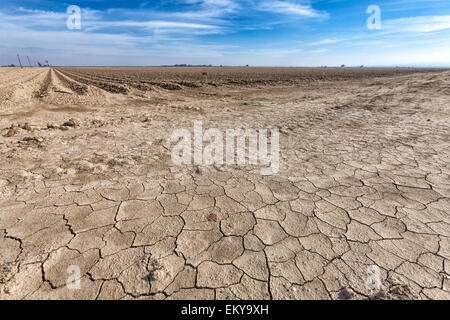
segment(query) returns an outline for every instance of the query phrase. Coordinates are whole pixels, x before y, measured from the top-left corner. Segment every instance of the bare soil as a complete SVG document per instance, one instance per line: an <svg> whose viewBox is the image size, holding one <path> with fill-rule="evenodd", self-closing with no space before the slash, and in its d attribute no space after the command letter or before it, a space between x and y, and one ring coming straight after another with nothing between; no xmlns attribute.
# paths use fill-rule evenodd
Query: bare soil
<svg viewBox="0 0 450 320"><path fill-rule="evenodd" d="M0 299L439 299L450 299L450 71L434 69L229 68L0 68ZM262 176L256 166L179 166L172 163L170 135L176 128L192 129L194 120L202 120L204 128L233 129L239 128L268 129L278 128L280 132L280 172L271 176ZM72 273L70 266L80 268L80 288L74 290L66 285ZM379 272L379 288L371 286L373 265Z"/></svg>

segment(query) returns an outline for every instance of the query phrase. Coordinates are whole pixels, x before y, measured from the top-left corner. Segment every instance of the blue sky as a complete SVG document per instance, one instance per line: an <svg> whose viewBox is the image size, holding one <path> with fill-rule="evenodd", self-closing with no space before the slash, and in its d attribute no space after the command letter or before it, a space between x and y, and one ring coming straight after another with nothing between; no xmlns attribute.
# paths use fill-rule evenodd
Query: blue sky
<svg viewBox="0 0 450 320"><path fill-rule="evenodd" d="M2 0L0 4L0 65L15 63L18 52L24 61L28 55L34 61L43 61L47 59L54 65L137 65L194 64L270 66L329 66L345 64L349 66L450 66L450 0L228 0L159 0L137 1L73 0L67 1L29 0ZM66 23L69 16L66 11L71 4L81 7L81 30L68 30ZM381 11L381 29L373 30L369 29L366 22L370 15L366 9L371 5L378 5Z"/></svg>

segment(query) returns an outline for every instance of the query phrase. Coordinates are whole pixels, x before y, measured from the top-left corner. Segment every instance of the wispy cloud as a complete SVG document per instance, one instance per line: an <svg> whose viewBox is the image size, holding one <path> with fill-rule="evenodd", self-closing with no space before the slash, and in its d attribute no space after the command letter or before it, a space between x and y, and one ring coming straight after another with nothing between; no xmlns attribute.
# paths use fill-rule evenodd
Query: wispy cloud
<svg viewBox="0 0 450 320"><path fill-rule="evenodd" d="M271 0L269 1L262 1L256 9L258 10L283 14L292 15L303 17L314 18L325 18L329 17L329 14L325 12L321 12L316 10L312 7L310 3L305 2L299 3L295 3L288 1L280 1L276 0L276 1Z"/></svg>
<svg viewBox="0 0 450 320"><path fill-rule="evenodd" d="M348 38L343 38L345 39L326 39L314 42L307 44L310 46L317 46L322 45L333 44L341 42L348 40Z"/></svg>
<svg viewBox="0 0 450 320"><path fill-rule="evenodd" d="M152 21L133 21L127 20L129 21L110 21L97 23L97 26L106 27L136 27L148 29L193 29L218 29L218 26L202 24L185 22L165 21L154 20Z"/></svg>
<svg viewBox="0 0 450 320"><path fill-rule="evenodd" d="M82 9L82 32L101 32L110 34L121 33L117 28L121 28L129 32L131 28L144 31L154 31L178 34L192 35L195 30L204 30L203 33L218 33L221 29L220 25L169 20L135 20L121 19L114 15L108 15L108 11L102 11L86 9ZM49 30L55 30L66 31L66 22L68 15L64 12L56 12L37 10L31 10L23 8L19 8L15 14L1 14L3 23L13 23L19 26L35 30L38 28L42 31Z"/></svg>
<svg viewBox="0 0 450 320"><path fill-rule="evenodd" d="M450 29L450 15L445 15L443 16L432 16L414 17L393 19L389 20L383 21L383 29L390 30L394 32L414 32L419 33L424 32L424 33Z"/></svg>
<svg viewBox="0 0 450 320"><path fill-rule="evenodd" d="M105 0L83 1L89 4L81 7L82 17L82 30L68 30L66 26L67 15L64 8L52 1L43 1L38 7L30 7L31 1L15 0L13 5L7 1L0 3L0 64L13 63L18 52L47 58L55 64L111 64L149 65L180 63L286 65L354 65L416 63L422 62L450 63L449 45L450 9L444 6L430 11L394 11L407 7L413 1L415 7L433 8L432 3L443 3L447 0L388 0L382 4L382 30L370 30L366 28L366 8L357 13L354 9L362 6L359 0L154 0L137 3L130 1L128 5L123 1L110 3Z"/></svg>

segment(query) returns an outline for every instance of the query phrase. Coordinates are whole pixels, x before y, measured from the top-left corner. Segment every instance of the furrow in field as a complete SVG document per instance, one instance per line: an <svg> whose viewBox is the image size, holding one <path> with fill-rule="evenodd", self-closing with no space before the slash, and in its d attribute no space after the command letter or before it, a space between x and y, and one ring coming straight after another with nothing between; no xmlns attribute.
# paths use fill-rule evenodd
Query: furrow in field
<svg viewBox="0 0 450 320"><path fill-rule="evenodd" d="M124 86L128 86L137 89L141 91L150 91L152 90L151 86L144 84L140 81L138 79L127 77L119 78L95 74L88 73L88 74L80 72L73 72L70 74L74 74L78 76L86 78L93 81L102 81L100 82L106 81L116 83L118 83Z"/></svg>
<svg viewBox="0 0 450 320"><path fill-rule="evenodd" d="M34 92L33 96L36 98L42 98L46 95L48 94L48 90L50 85L52 81L52 70L49 70L41 86L38 90Z"/></svg>
<svg viewBox="0 0 450 320"><path fill-rule="evenodd" d="M88 89L86 85L78 83L77 82L70 79L59 71L55 70L55 73L57 78L63 85L71 90L77 94L81 95L85 95Z"/></svg>
<svg viewBox="0 0 450 320"><path fill-rule="evenodd" d="M91 80L98 81L106 81L110 82L117 83L137 89L141 91L151 91L153 86L161 88L167 90L181 90L182 87L197 88L201 87L202 85L198 83L190 81L184 81L180 80L168 81L163 80L161 81L155 81L143 79L136 74L120 74L120 77L107 75L93 71L70 71L70 74L74 74Z"/></svg>
<svg viewBox="0 0 450 320"><path fill-rule="evenodd" d="M79 76L74 74L61 71L63 74L72 79L76 81L87 85L91 85L101 89L108 92L127 95L128 93L128 89L124 87L101 81L92 80L88 78Z"/></svg>

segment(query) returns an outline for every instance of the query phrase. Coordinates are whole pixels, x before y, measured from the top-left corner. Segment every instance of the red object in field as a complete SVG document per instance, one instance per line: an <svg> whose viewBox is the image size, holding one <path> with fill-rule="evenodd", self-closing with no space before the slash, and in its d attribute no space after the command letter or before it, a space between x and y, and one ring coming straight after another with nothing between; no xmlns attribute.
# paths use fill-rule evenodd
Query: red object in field
<svg viewBox="0 0 450 320"><path fill-rule="evenodd" d="M208 72L203 72L203 74L204 76L208 76Z"/></svg>

